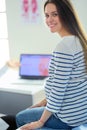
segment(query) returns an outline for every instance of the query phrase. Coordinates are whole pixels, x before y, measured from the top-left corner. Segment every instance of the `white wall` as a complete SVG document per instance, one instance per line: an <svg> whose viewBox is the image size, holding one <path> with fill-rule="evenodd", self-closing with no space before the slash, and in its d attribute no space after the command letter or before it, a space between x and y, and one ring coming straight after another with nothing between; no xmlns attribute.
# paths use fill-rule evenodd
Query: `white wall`
<svg viewBox="0 0 87 130"><path fill-rule="evenodd" d="M73 5L74 3L74 7L75 7L80 19L85 30L87 33L87 0L72 0Z"/></svg>
<svg viewBox="0 0 87 130"><path fill-rule="evenodd" d="M43 20L43 16L42 18L42 22L39 24L28 24L24 23L21 17L21 0L6 0L7 15L8 27L8 34L10 50L10 55L12 59L17 58L18 60L20 53L51 53L53 49L54 49L56 44L57 44L60 39L60 37L56 34L54 34L50 33L49 29L45 26ZM72 0L73 4L74 3L80 17L83 24L87 32L87 22L86 24L87 18L86 12L87 8L87 0ZM43 10L41 4L41 11ZM40 1L42 0L37 0ZM41 13L42 15L42 12Z"/></svg>

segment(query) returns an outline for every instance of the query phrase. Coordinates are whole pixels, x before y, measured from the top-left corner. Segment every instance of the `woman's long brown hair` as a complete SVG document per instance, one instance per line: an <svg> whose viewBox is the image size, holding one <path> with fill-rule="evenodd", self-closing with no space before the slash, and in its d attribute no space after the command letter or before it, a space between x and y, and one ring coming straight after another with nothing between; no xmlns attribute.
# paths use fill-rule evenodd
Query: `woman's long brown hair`
<svg viewBox="0 0 87 130"><path fill-rule="evenodd" d="M45 8L48 3L51 3L55 5L57 9L59 17L63 26L65 27L65 29L73 35L77 36L79 39L83 48L85 61L86 67L86 73L87 71L87 37L83 29L77 14L70 0L47 0L44 5L44 10L45 12Z"/></svg>

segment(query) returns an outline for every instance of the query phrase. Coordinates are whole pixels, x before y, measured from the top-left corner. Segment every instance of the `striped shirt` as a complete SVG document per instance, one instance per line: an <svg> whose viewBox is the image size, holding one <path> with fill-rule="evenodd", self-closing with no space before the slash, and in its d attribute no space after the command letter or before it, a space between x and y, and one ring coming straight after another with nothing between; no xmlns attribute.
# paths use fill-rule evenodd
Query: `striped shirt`
<svg viewBox="0 0 87 130"><path fill-rule="evenodd" d="M47 101L46 109L49 111L50 111L58 118L64 122L71 126L77 126L82 124L83 123L87 123L87 75L85 71L85 66L83 50L80 42L78 38L74 36L66 36L62 38L62 40L58 44L55 49L52 56L49 67L49 76L47 80L46 79L45 90Z"/></svg>

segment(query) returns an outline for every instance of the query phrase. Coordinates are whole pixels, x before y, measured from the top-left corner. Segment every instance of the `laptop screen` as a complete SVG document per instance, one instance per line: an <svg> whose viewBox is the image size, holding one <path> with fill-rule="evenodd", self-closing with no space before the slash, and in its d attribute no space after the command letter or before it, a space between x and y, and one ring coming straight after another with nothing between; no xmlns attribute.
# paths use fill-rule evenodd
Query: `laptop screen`
<svg viewBox="0 0 87 130"><path fill-rule="evenodd" d="M48 75L48 68L51 57L51 55L49 54L21 54L20 57L20 61L19 76L22 78L37 79L42 79L48 77L49 73Z"/></svg>

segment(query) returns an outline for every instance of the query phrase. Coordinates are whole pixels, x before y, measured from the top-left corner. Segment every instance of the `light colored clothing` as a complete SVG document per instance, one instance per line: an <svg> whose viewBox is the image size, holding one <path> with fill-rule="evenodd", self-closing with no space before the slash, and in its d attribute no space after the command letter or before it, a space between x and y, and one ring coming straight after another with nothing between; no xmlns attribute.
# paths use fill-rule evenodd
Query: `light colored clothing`
<svg viewBox="0 0 87 130"><path fill-rule="evenodd" d="M9 126L4 120L0 118L0 130L7 130L7 129Z"/></svg>
<svg viewBox="0 0 87 130"><path fill-rule="evenodd" d="M64 122L71 126L77 126L83 123L87 123L87 75L85 71L85 66L83 50L80 42L78 38L74 36L66 36L62 38L62 40L58 44L55 49L50 63L49 72L49 77L46 82L45 87L45 91L47 100L47 104L46 108L47 110L52 112L58 118Z"/></svg>

